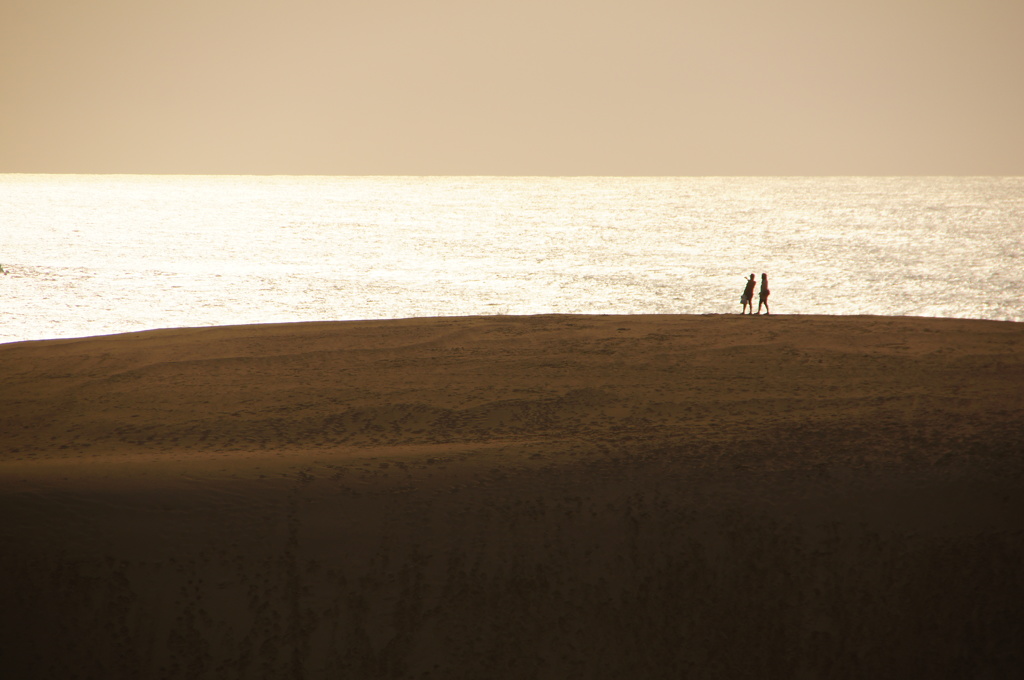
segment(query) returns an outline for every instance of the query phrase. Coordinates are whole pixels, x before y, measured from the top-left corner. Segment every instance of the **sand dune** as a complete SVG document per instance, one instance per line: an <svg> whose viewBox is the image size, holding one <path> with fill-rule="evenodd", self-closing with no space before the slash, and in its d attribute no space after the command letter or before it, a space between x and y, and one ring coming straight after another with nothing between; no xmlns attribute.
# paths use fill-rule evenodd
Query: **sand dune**
<svg viewBox="0 0 1024 680"><path fill-rule="evenodd" d="M1000 322L876 317L732 316L559 316L456 318L175 329L104 337L0 345L0 634L2 666L17 677L162 678L463 678L1012 677L1024 658L1024 325Z"/></svg>

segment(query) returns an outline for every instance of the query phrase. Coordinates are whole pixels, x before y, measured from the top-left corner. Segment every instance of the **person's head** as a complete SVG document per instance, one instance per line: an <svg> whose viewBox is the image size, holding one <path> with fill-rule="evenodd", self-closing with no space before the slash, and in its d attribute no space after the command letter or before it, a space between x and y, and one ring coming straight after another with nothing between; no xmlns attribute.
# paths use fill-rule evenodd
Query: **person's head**
<svg viewBox="0 0 1024 680"><path fill-rule="evenodd" d="M761 276L762 280L766 280L767 278L767 274L763 272Z"/></svg>
<svg viewBox="0 0 1024 680"><path fill-rule="evenodd" d="M755 274L753 273L751 273L749 278L751 279L755 279Z"/></svg>

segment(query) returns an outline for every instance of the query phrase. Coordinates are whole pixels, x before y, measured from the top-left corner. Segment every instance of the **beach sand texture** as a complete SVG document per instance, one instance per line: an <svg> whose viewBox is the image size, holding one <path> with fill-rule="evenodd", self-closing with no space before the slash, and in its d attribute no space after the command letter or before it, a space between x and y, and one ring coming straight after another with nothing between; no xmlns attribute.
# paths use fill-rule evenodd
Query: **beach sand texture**
<svg viewBox="0 0 1024 680"><path fill-rule="evenodd" d="M0 665L9 678L1009 678L1024 665L1024 324L973 320L820 316L580 316L554 315L312 323L161 330L113 336L0 345Z"/></svg>

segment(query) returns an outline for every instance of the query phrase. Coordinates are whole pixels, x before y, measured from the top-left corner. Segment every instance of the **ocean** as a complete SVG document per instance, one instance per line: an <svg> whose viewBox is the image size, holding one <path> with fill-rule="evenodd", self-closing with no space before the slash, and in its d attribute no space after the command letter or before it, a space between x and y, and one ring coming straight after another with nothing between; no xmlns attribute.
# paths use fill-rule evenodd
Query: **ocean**
<svg viewBox="0 0 1024 680"><path fill-rule="evenodd" d="M768 273L773 314L911 315L1024 321L1024 177L649 178L0 175L0 298L0 342L87 336L159 328L323 320L562 313L609 314L736 314L745 278Z"/></svg>

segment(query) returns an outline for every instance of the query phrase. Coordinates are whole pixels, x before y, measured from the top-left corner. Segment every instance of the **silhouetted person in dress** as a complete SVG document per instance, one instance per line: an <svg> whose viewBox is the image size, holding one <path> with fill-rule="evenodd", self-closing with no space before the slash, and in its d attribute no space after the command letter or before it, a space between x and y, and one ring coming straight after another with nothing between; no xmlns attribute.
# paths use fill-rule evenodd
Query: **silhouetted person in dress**
<svg viewBox="0 0 1024 680"><path fill-rule="evenodd" d="M768 299L770 292L768 285L768 281L766 273L762 273L761 278L761 284L759 292L759 297L758 314L760 314L762 304L764 305L766 314L770 314Z"/></svg>
<svg viewBox="0 0 1024 680"><path fill-rule="evenodd" d="M741 299L742 309L740 314L747 313L752 314L752 299L753 293L756 283L755 278L755 274L751 273L749 278L746 283Z"/></svg>

